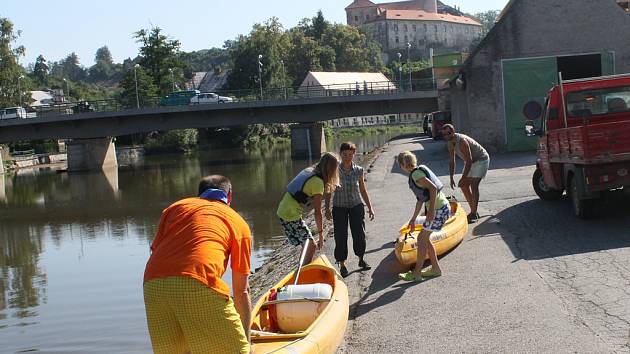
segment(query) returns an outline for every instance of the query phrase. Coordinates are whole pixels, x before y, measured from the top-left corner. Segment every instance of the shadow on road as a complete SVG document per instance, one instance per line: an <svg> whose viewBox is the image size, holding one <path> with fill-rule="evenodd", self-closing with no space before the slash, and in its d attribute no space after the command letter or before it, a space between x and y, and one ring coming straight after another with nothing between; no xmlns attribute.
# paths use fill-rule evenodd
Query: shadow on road
<svg viewBox="0 0 630 354"><path fill-rule="evenodd" d="M630 247L630 227L629 208L630 197L621 192L610 195L598 204L599 212L592 219L586 220L579 219L573 215L571 204L566 198L553 202L536 199L517 204L504 210L475 227L472 234L477 237L495 236L499 232L517 259L533 260ZM502 229L509 232L503 234Z"/></svg>

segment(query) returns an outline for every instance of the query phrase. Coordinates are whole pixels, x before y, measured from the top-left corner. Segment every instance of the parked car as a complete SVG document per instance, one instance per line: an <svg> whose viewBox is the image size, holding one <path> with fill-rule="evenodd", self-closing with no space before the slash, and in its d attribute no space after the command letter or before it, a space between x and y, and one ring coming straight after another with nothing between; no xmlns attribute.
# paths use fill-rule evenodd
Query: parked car
<svg viewBox="0 0 630 354"><path fill-rule="evenodd" d="M187 105L190 103L190 99L200 94L200 90L184 90L182 91L175 91L170 93L164 98L160 99L159 104L161 106L168 106Z"/></svg>
<svg viewBox="0 0 630 354"><path fill-rule="evenodd" d="M215 93L200 93L190 99L190 104L205 104L224 103L233 102L233 99L230 97L221 96Z"/></svg>
<svg viewBox="0 0 630 354"><path fill-rule="evenodd" d="M574 214L581 218L587 218L596 210L594 201L606 195L608 191L621 189L625 192L630 186L630 74L621 75L564 81L553 87L546 97L544 106L536 110L526 122L525 129L528 136L539 136L536 167L532 180L534 192L543 200L558 200L566 190L573 207ZM542 115L541 125L537 128L533 122Z"/></svg>
<svg viewBox="0 0 630 354"><path fill-rule="evenodd" d="M6 108L0 109L0 119L14 119L19 118L23 119L30 118L34 118L38 115L35 112L27 113L25 109L22 107L10 107Z"/></svg>
<svg viewBox="0 0 630 354"><path fill-rule="evenodd" d="M429 114L431 118L430 119L430 129L432 138L436 140L443 137L441 132L442 128L445 124L451 124L451 111L437 111Z"/></svg>

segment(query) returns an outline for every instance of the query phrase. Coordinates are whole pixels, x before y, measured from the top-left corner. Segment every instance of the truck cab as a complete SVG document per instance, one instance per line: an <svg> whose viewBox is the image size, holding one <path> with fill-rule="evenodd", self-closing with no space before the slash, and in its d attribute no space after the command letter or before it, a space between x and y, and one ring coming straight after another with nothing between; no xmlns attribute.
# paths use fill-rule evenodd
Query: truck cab
<svg viewBox="0 0 630 354"><path fill-rule="evenodd" d="M540 127L536 128L531 120L526 125L527 135L539 135L536 169L533 176L533 187L539 197L544 200L559 199L565 190L572 203L575 215L581 218L587 218L593 214L596 200L603 196L605 192L618 189L630 190L630 75L617 75L566 81L562 81L551 89L546 97Z"/></svg>

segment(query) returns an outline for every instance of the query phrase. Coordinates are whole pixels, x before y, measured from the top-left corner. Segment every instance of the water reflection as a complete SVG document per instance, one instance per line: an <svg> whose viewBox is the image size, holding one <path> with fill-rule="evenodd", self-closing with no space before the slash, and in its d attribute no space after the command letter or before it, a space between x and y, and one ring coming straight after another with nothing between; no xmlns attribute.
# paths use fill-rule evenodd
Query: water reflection
<svg viewBox="0 0 630 354"><path fill-rule="evenodd" d="M4 174L0 174L0 203L6 203L6 197L5 180L5 176Z"/></svg>

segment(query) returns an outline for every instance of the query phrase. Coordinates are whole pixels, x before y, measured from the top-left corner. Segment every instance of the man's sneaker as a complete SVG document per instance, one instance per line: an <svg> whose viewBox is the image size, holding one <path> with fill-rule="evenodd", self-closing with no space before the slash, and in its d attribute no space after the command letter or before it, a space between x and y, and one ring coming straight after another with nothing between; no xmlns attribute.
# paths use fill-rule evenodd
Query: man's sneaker
<svg viewBox="0 0 630 354"><path fill-rule="evenodd" d="M364 270L368 270L371 269L370 265L366 263L363 259L360 259L358 266Z"/></svg>
<svg viewBox="0 0 630 354"><path fill-rule="evenodd" d="M347 277L349 273L345 265L341 265L340 268L340 273L343 278Z"/></svg>
<svg viewBox="0 0 630 354"><path fill-rule="evenodd" d="M476 222L480 217L477 211L475 214L471 213L467 215L467 220L468 224L471 224Z"/></svg>

